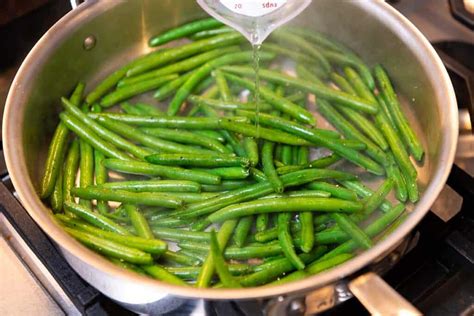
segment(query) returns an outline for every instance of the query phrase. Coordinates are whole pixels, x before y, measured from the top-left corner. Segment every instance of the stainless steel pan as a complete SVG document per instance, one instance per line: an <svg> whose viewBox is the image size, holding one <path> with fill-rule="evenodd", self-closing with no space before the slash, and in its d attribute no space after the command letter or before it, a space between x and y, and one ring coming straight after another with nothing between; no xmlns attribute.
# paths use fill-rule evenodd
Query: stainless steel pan
<svg viewBox="0 0 474 316"><path fill-rule="evenodd" d="M374 292L366 290L375 287L381 279L369 274L353 280L360 272L372 269L399 245L426 213L445 183L454 158L458 127L456 101L449 78L440 60L428 42L412 24L383 1L349 1L317 0L296 20L298 24L330 34L353 48L369 63L382 62L389 71L408 111L412 114L412 122L417 124L427 149L424 165L420 170L421 199L411 211L405 222L388 237L374 247L339 267L300 281L280 286L235 290L184 288L163 283L125 271L84 247L69 236L53 222L50 210L42 203L37 194L48 144L57 122L58 101L61 96L68 94L79 80L87 80L89 88L119 65L149 51L147 41L151 34L205 15L192 0L133 0L127 1L88 1L69 13L48 31L32 50L21 66L9 92L3 122L4 147L8 169L21 201L32 217L57 244L72 267L86 280L106 295L137 311L146 312L164 312L180 304L186 299L246 299L281 298L268 310L279 313L291 301L298 300L332 305L327 298L338 299L337 292L348 284L353 293L366 302ZM393 307L386 305L392 300L387 297L380 306L370 308ZM316 304L310 305L306 311L317 311Z"/></svg>

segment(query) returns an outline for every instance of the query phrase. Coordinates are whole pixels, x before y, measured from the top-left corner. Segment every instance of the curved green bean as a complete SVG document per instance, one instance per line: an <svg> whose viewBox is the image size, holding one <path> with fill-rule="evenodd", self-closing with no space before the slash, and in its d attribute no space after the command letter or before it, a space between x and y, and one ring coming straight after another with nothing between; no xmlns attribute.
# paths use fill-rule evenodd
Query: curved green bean
<svg viewBox="0 0 474 316"><path fill-rule="evenodd" d="M362 210L362 204L354 201L349 201L331 198L313 198L297 197L293 198L288 198L262 199L228 206L208 216L208 219L212 222L222 222L222 221L240 217L262 213L309 211L346 212L356 212Z"/></svg>
<svg viewBox="0 0 474 316"><path fill-rule="evenodd" d="M222 25L222 23L218 21L213 18L205 18L182 25L155 36L152 37L149 41L149 46L153 47L157 46L162 45L171 41L185 37L191 35L200 31L212 29Z"/></svg>
<svg viewBox="0 0 474 316"><path fill-rule="evenodd" d="M106 159L103 163L107 168L121 172L134 174L165 177L171 179L194 181L203 184L220 184L220 177L206 172L192 170L176 167L154 165L146 162L130 161L126 162L116 159Z"/></svg>
<svg viewBox="0 0 474 316"><path fill-rule="evenodd" d="M166 193L146 192L131 192L123 190L115 190L90 186L86 188L73 188L72 193L76 196L90 200L94 199L106 201L115 201L119 202L152 206L159 206L169 208L175 208L179 207L183 204L183 200Z"/></svg>

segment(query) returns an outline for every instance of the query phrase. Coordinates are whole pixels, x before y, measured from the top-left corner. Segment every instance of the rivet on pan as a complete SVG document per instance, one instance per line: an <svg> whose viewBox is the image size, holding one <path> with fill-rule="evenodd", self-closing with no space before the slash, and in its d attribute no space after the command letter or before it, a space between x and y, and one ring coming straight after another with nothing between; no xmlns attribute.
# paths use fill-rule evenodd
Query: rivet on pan
<svg viewBox="0 0 474 316"><path fill-rule="evenodd" d="M89 35L91 36L88 36L84 39L83 46L85 50L90 50L94 48L96 44L96 39L93 35Z"/></svg>
<svg viewBox="0 0 474 316"><path fill-rule="evenodd" d="M291 302L290 307L291 311L293 312L300 313L304 313L305 309L304 303L300 300L295 300Z"/></svg>

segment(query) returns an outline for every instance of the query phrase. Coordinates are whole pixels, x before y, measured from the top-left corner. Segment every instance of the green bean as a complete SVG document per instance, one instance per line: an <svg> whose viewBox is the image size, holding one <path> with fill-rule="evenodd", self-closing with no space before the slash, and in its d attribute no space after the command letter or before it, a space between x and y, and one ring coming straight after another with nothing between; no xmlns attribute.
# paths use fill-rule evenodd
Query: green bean
<svg viewBox="0 0 474 316"><path fill-rule="evenodd" d="M203 104L214 108L228 111L237 109L250 110L256 110L256 106L255 103L246 103L240 102L233 100L226 101L207 98L200 96L192 95L187 98L191 102L199 105L199 106ZM259 110L263 111L267 111L271 109L270 105L266 103L259 103Z"/></svg>
<svg viewBox="0 0 474 316"><path fill-rule="evenodd" d="M292 263L294 267L300 270L304 269L305 265L300 259L295 252L293 243L292 238L290 234L289 228L289 224L291 217L291 213L280 213L277 217L278 233L278 237L279 243L284 253L286 258Z"/></svg>
<svg viewBox="0 0 474 316"><path fill-rule="evenodd" d="M200 261L200 263L203 263L206 259L206 254L204 253L198 252L193 250L181 249L180 251L181 253L190 257L192 257Z"/></svg>
<svg viewBox="0 0 474 316"><path fill-rule="evenodd" d="M387 156L389 160L389 162L386 167L386 172L388 177L392 179L394 182L395 189L395 193L396 197L399 201L404 202L407 200L407 189L404 178L403 177L398 166L396 164L392 154L390 152Z"/></svg>
<svg viewBox="0 0 474 316"><path fill-rule="evenodd" d="M243 247L247 239L249 233L251 229L254 219L252 216L247 216L249 217L244 217L240 219L236 227L234 232L233 239L237 247Z"/></svg>
<svg viewBox="0 0 474 316"><path fill-rule="evenodd" d="M375 174L381 175L385 172L379 165L372 160L354 150L340 144L331 139L325 137L311 129L287 120L273 116L267 115L264 113L259 113L259 119L260 123L266 125L288 132L307 140L313 143L327 148L333 151L337 154ZM245 114L252 118L256 116L251 112L239 111L239 114Z"/></svg>
<svg viewBox="0 0 474 316"><path fill-rule="evenodd" d="M130 77L144 72L175 60L181 59L201 52L221 47L229 46L238 43L242 40L242 36L235 32L219 35L206 39L187 44L177 47L169 49L160 53L150 54L144 57L138 62L127 70L126 74Z"/></svg>
<svg viewBox="0 0 474 316"><path fill-rule="evenodd" d="M328 192L315 190L299 190L295 191L287 191L280 194L273 194L262 197L259 199L264 199L282 197L329 197L332 195Z"/></svg>
<svg viewBox="0 0 474 316"><path fill-rule="evenodd" d="M243 145L246 153L246 155L250 162L250 165L254 167L258 164L259 160L258 144L257 144L256 140L252 137L245 137L243 141Z"/></svg>
<svg viewBox="0 0 474 316"><path fill-rule="evenodd" d="M350 219L350 217L345 214L338 213L334 213L330 215L335 221L340 228L356 242L358 243L360 247L367 249L371 248L373 244L369 237Z"/></svg>
<svg viewBox="0 0 474 316"><path fill-rule="evenodd" d="M314 246L314 234L313 213L311 212L303 212L299 214L299 218L301 222L301 232L300 237L301 241L300 248L303 252L307 253L311 251Z"/></svg>
<svg viewBox="0 0 474 316"><path fill-rule="evenodd" d="M258 266L258 271L248 275L247 275L238 280L242 285L248 287L261 285L267 283L288 272L294 270L293 264L286 258L281 258ZM314 261L320 257L328 249L324 246L319 246L309 253L307 254L301 254L299 257L302 262L306 264Z"/></svg>
<svg viewBox="0 0 474 316"><path fill-rule="evenodd" d="M184 279L194 280L198 276L199 272L199 267L165 267L168 271L177 276ZM227 264L229 272L233 275L242 275L246 274L252 270L252 267L246 264L239 264L233 263L235 264Z"/></svg>
<svg viewBox="0 0 474 316"><path fill-rule="evenodd" d="M146 276L146 274L144 270L138 267L138 266L131 263L125 262L119 259L108 257L109 260L116 265L126 270L127 270Z"/></svg>
<svg viewBox="0 0 474 316"><path fill-rule="evenodd" d="M325 270L327 270L343 263L349 260L355 256L352 254L342 253L334 257L324 260L317 260L308 266L304 271L300 271L294 272L278 280L271 283L273 285L288 283L288 282L293 281L299 280L308 276L319 273Z"/></svg>
<svg viewBox="0 0 474 316"><path fill-rule="evenodd" d="M399 204L392 208L375 220L365 228L363 230L370 238L374 237L384 230L387 226L395 220L402 214L405 209L405 204ZM335 256L343 253L347 253L353 251L358 248L358 244L353 240L349 240L340 245L324 255L320 260L325 260L331 258Z"/></svg>
<svg viewBox="0 0 474 316"><path fill-rule="evenodd" d="M204 30L197 32L189 37L193 40L199 40L213 36L226 33L232 32L234 30L231 28L226 26L222 26L222 27L210 29L208 30Z"/></svg>
<svg viewBox="0 0 474 316"><path fill-rule="evenodd" d="M156 100L161 101L172 95L180 87L191 77L196 70L192 70L169 82L163 85L157 90L156 91L153 96Z"/></svg>
<svg viewBox="0 0 474 316"><path fill-rule="evenodd" d="M273 159L274 143L268 141L264 141L262 148L262 162L263 170L267 179L270 183L275 193L279 193L283 192L284 186L276 171L273 163Z"/></svg>
<svg viewBox="0 0 474 316"><path fill-rule="evenodd" d="M220 96L223 101L230 101L232 98L231 92L227 82L222 72L218 69L216 69L211 73L214 78L216 82L216 84L219 90Z"/></svg>
<svg viewBox="0 0 474 316"><path fill-rule="evenodd" d="M94 180L94 155L93 148L87 143L83 139L80 142L80 183L80 187L86 187L93 184ZM91 202L87 199L80 199L79 203L86 207L91 207Z"/></svg>
<svg viewBox="0 0 474 316"><path fill-rule="evenodd" d="M150 225L156 227L174 228L179 227L183 227L188 226L194 222L193 220L186 219L182 219L171 217L167 218L163 218L155 221L150 221Z"/></svg>
<svg viewBox="0 0 474 316"><path fill-rule="evenodd" d="M102 139L94 132L82 123L70 115L65 113L61 113L60 116L61 121L65 124L65 126L76 134L82 139L89 143L95 149L101 151L104 155L108 157L112 157L123 160L128 160L132 158L123 153L119 151L112 145L106 142Z"/></svg>
<svg viewBox="0 0 474 316"><path fill-rule="evenodd" d="M183 130L177 130L157 128L144 128L140 130L146 134L167 140L185 144L196 145L215 151L221 153L230 153L230 151L218 141L212 138L206 136L200 135L195 134L195 133Z"/></svg>
<svg viewBox="0 0 474 316"><path fill-rule="evenodd" d="M104 216L94 212L87 208L69 201L65 201L64 206L65 210L70 212L76 215L84 220L89 223L95 226L105 230L114 232L123 235L131 235L126 229ZM79 187L74 189L80 189Z"/></svg>
<svg viewBox="0 0 474 316"><path fill-rule="evenodd" d="M259 86L259 92L262 98L266 100L269 103L276 109L287 114L293 118L303 123L308 124L315 125L315 119L313 115L308 111L302 108L290 101L282 97L280 97L276 94L270 89L263 86ZM254 83L251 81L225 72L225 77L239 85L244 87L254 92L255 88Z"/></svg>
<svg viewBox="0 0 474 316"><path fill-rule="evenodd" d="M416 178L417 174L416 170L413 166L411 162L403 144L399 138L396 132L392 127L389 122L388 118L384 115L384 111L380 111L375 117L375 120L378 127L384 135L396 159L397 163L400 167L403 172L413 178ZM350 75L349 80L359 95L373 100L375 99L371 91L369 91L360 78L353 72L347 73Z"/></svg>
<svg viewBox="0 0 474 316"><path fill-rule="evenodd" d="M142 158L150 153L150 151L143 149L124 139L118 135L103 127L99 124L90 118L71 103L66 99L62 97L62 104L70 114L82 124L95 133L104 140L108 141L112 144L116 146L120 149L130 152L138 158Z"/></svg>
<svg viewBox="0 0 474 316"><path fill-rule="evenodd" d="M293 147L289 145L282 145L281 154L281 162L285 165L289 165L292 163L293 159Z"/></svg>
<svg viewBox="0 0 474 316"><path fill-rule="evenodd" d="M259 72L259 76L263 79L268 80L272 82L297 88L309 93L314 93L317 97L349 107L364 112L371 114L377 113L378 109L377 105L361 98L327 87L324 85L295 78L272 70L260 69ZM238 75L244 75L255 76L252 67L236 66L223 66L222 70ZM229 78L235 78L239 79L239 77L233 76L226 74ZM247 86L246 88L252 89ZM269 101L273 105L275 105Z"/></svg>
<svg viewBox="0 0 474 316"><path fill-rule="evenodd" d="M193 166L198 167L236 167L234 166L247 167L249 164L249 160L246 158L227 155L220 155L216 154L212 155L206 154L187 154L183 153L175 154L153 154L146 157L145 158L147 161L154 164L165 165Z"/></svg>
<svg viewBox="0 0 474 316"><path fill-rule="evenodd" d="M225 139L231 147L235 153L239 156L245 156L245 151L243 147L241 146L239 138L235 135L226 130L221 130L220 132L221 134ZM217 112L213 109L203 104L200 104L200 108L206 116L214 117L218 117L219 116ZM221 121L223 120L219 120L218 123L221 129Z"/></svg>
<svg viewBox="0 0 474 316"><path fill-rule="evenodd" d="M245 260L259 258L264 258L277 255L283 254L282 248L278 242L273 243L261 244L249 244L243 247L231 246L226 247L224 251L224 258L231 260ZM205 252L209 251L209 244L203 243L189 242L180 242L179 244L180 248L192 250L199 252Z"/></svg>
<svg viewBox="0 0 474 316"><path fill-rule="evenodd" d="M184 265L189 266L196 266L200 264L201 262L200 260L189 256L184 254L179 251L178 252L174 252L169 250L167 250L164 254L160 256L160 259L165 260L163 261L171 263L175 264L175 263Z"/></svg>
<svg viewBox="0 0 474 316"><path fill-rule="evenodd" d="M120 87L135 83L141 82L147 80L153 79L162 76L192 70L208 61L213 59L224 54L232 52L239 50L238 46L229 46L231 47L220 48L205 52L200 54L167 66L151 71L145 73L137 76L129 77L123 79L118 83L118 87Z"/></svg>
<svg viewBox="0 0 474 316"><path fill-rule="evenodd" d="M105 108L110 107L122 101L157 88L161 86L166 83L178 78L178 75L174 74L169 75L161 76L157 78L142 81L124 86L104 96L100 101L100 105Z"/></svg>
<svg viewBox="0 0 474 316"><path fill-rule="evenodd" d="M304 37L312 42L318 46L322 48L341 53L351 57L355 57L356 56L354 52L341 43L323 34L310 29L303 28L299 27L286 27L289 31Z"/></svg>
<svg viewBox="0 0 474 316"><path fill-rule="evenodd" d="M151 228L154 235L162 239L174 241L179 242L186 241L209 242L209 236L210 236L208 232L200 232L190 231L179 229L168 228L164 227L152 226Z"/></svg>
<svg viewBox="0 0 474 316"><path fill-rule="evenodd" d="M286 31L277 31L272 34L272 38L277 39L279 41L283 41L285 44L298 47L306 53L314 57L317 62L326 73L327 73L331 70L331 66L328 61L321 53L316 47L307 42L304 38L294 34L292 34Z"/></svg>
<svg viewBox="0 0 474 316"><path fill-rule="evenodd" d="M309 142L303 139L285 132L267 128L260 126L258 128L254 125L246 123L232 122L221 120L219 124L221 128L244 135L249 137L253 137L263 139L272 142L295 145L309 146L311 144Z"/></svg>
<svg viewBox="0 0 474 316"><path fill-rule="evenodd" d="M112 241L102 239L91 234L64 227L64 230L82 243L91 248L99 252L108 256L129 262L139 264L149 264L153 262L153 259L151 255L140 250L122 245Z"/></svg>
<svg viewBox="0 0 474 316"><path fill-rule="evenodd" d="M364 211L362 211L366 214L370 214L371 213L380 206L393 187L394 183L392 179L388 177L380 186L365 202L364 205Z"/></svg>
<svg viewBox="0 0 474 316"><path fill-rule="evenodd" d="M358 201L357 200L357 196L354 191L329 183L325 182L318 181L316 182L312 182L306 185L307 188L313 190L319 190L324 191L330 193L331 196L346 200Z"/></svg>
<svg viewBox="0 0 474 316"><path fill-rule="evenodd" d="M407 119L400 106L400 104L387 74L380 64L374 67L374 73L377 81L390 112L391 115L400 133L411 153L417 161L421 160L424 154L423 148L415 133L411 128Z"/></svg>
<svg viewBox="0 0 474 316"><path fill-rule="evenodd" d="M300 165L307 165L309 162L309 147L304 146L300 146L297 150L298 155L296 163Z"/></svg>
<svg viewBox="0 0 474 316"><path fill-rule="evenodd" d="M198 277L196 281L196 287L200 288L208 286L214 273L215 268L215 264L213 260L213 256L208 255L200 270ZM217 236L218 245L221 249L225 249L227 243L231 236L233 231L237 224L237 220L231 220L224 222L221 226Z"/></svg>
<svg viewBox="0 0 474 316"><path fill-rule="evenodd" d="M184 218L205 215L213 212L229 205L254 199L270 194L273 190L271 184L267 181L260 183L246 186L220 195L203 202L187 205L184 210L176 213L177 216L181 216ZM296 186L319 179L332 178L344 178L351 177L351 175L338 171L322 169L310 169L293 172L282 176L280 178L285 187Z"/></svg>
<svg viewBox="0 0 474 316"><path fill-rule="evenodd" d="M95 180L95 184L98 185L102 185L106 183L107 182L108 174L106 169L103 165L102 162L105 158L105 156L99 151L95 150L94 153L94 160ZM106 201L97 201L97 208L99 212L99 213L104 214L103 215L108 213L108 205Z"/></svg>
<svg viewBox="0 0 474 316"><path fill-rule="evenodd" d="M267 180L265 174L260 170L253 167L250 167L249 170L249 172L252 178L257 182L263 182Z"/></svg>
<svg viewBox="0 0 474 316"><path fill-rule="evenodd" d="M121 172L135 174L166 177L167 178L181 180L191 180L199 183L214 184L220 183L220 177L204 172L174 167L154 165L149 163L143 162L128 161L127 163L117 159L106 159L103 163L107 168Z"/></svg>
<svg viewBox="0 0 474 316"><path fill-rule="evenodd" d="M405 178L406 188L407 186L408 199L413 203L417 202L419 199L419 193L417 185L416 178L410 177L409 175L403 174L404 180Z"/></svg>
<svg viewBox="0 0 474 316"><path fill-rule="evenodd" d="M63 205L63 201L64 197L63 192L63 170L59 170L53 192L50 196L50 200L51 208L52 209L54 213L58 213L62 211Z"/></svg>
<svg viewBox="0 0 474 316"><path fill-rule="evenodd" d="M176 153L184 153L207 154L211 154L216 153L210 150L206 149L197 148L190 146L184 145L170 141L164 140L144 133L140 130L129 125L119 122L113 120L106 117L99 117L97 120L104 126L109 129L123 136L138 142L142 144L158 151L162 151Z"/></svg>
<svg viewBox="0 0 474 316"><path fill-rule="evenodd" d="M356 212L362 209L361 203L353 201L349 201L331 198L320 198L290 197L286 198L262 199L238 204L225 207L216 212L212 213L208 217L211 222L221 222L225 220L261 213L288 212L303 211L352 212Z"/></svg>
<svg viewBox="0 0 474 316"><path fill-rule="evenodd" d="M154 239L154 236L148 223L146 219L136 206L128 204L125 204L124 207L137 235L143 238L150 239Z"/></svg>
<svg viewBox="0 0 474 316"><path fill-rule="evenodd" d="M117 233L103 230L89 225L81 221L62 214L57 214L56 217L64 224L72 228L92 235L97 237L124 245L156 255L162 255L167 249L167 244L163 241L154 238L153 236L147 237L142 236L138 237L129 235L125 236Z"/></svg>
<svg viewBox="0 0 474 316"><path fill-rule="evenodd" d="M387 122L395 132L397 129L396 125L393 119L390 115L390 112L382 95L380 93L376 95L375 96L375 97L380 106L381 110L384 114L385 118Z"/></svg>
<svg viewBox="0 0 474 316"><path fill-rule="evenodd" d="M233 277L230 273L227 265L222 254L222 251L219 245L216 234L213 229L211 232L210 254L217 273L221 282L223 283L224 287L237 288L241 287L237 280L233 278Z"/></svg>
<svg viewBox="0 0 474 316"><path fill-rule="evenodd" d="M342 158L336 155L332 154L330 155L319 158L316 159L310 162L309 162L308 166L311 168L326 168L332 165L337 162Z"/></svg>
<svg viewBox="0 0 474 316"><path fill-rule="evenodd" d="M370 189L358 181L340 181L341 184L347 188L354 191L355 192L360 196L363 198L369 198L374 192ZM387 199L380 204L380 209L384 212L386 212L392 208L391 204Z"/></svg>
<svg viewBox="0 0 474 316"><path fill-rule="evenodd" d="M306 54L300 52L295 50L290 49L274 43L268 42L266 42L262 44L262 51L267 51L286 56L294 60L299 63L299 62L303 62L307 64L315 64L315 60ZM320 72L323 73L322 69Z"/></svg>
<svg viewBox="0 0 474 316"><path fill-rule="evenodd" d="M149 46L153 47L157 46L162 45L171 41L178 39L197 33L197 32L212 29L219 26L222 26L222 23L218 21L213 18L205 18L188 23L169 30L165 32L158 35L152 37L149 41Z"/></svg>
<svg viewBox="0 0 474 316"><path fill-rule="evenodd" d="M240 180L222 180L220 184L216 185L210 185L204 184L200 187L202 187L202 191L207 192L216 192L234 190L241 187L253 184L253 182L252 181Z"/></svg>
<svg viewBox="0 0 474 316"><path fill-rule="evenodd" d="M388 145L385 139L378 129L376 128L370 120L360 113L350 108L342 106L336 104L337 108L344 114L346 118L359 128L363 133L383 150L387 150ZM340 86L342 90L348 93L353 95L357 95L357 94L352 87L348 81L343 77L337 74L333 74L332 77L335 82ZM355 71L350 68L345 68L346 74L350 73L351 74ZM375 99L369 98L368 100L375 102L377 101Z"/></svg>
<svg viewBox="0 0 474 316"><path fill-rule="evenodd" d="M191 132L202 137L207 137L215 140L221 143L223 143L225 142L225 138L217 131L213 130L195 130Z"/></svg>
<svg viewBox="0 0 474 316"><path fill-rule="evenodd" d="M220 168L202 169L194 168L194 170L199 170L203 171L220 176L222 180L235 180L246 179L249 175L249 170L248 168L238 167L224 167Z"/></svg>
<svg viewBox="0 0 474 316"><path fill-rule="evenodd" d="M90 186L86 188L73 188L72 193L80 198L101 200L106 201L115 201L124 203L128 203L152 206L160 206L168 208L177 208L183 204L182 200L165 193L145 192L131 192L123 190L115 190Z"/></svg>
<svg viewBox="0 0 474 316"><path fill-rule="evenodd" d="M170 103L167 111L168 115L176 115L179 111L182 104L192 91L197 84L214 69L220 66L231 63L236 63L247 62L251 61L253 57L253 53L249 51L245 51L243 52L231 53L210 61L202 66L195 72L191 76L178 90L173 98ZM273 59L274 55L270 53L268 54L260 54L260 60L263 61Z"/></svg>
<svg viewBox="0 0 474 316"><path fill-rule="evenodd" d="M340 131L348 138L352 138L357 140L363 142L367 147L366 151L368 155L376 161L380 163L386 163L387 159L385 153L375 144L358 130L348 121L333 107L328 103L323 100L319 100L318 103L319 110L328 121Z"/></svg>
<svg viewBox="0 0 474 316"><path fill-rule="evenodd" d="M72 143L70 147L67 155L65 160L63 173L63 197L64 195L63 201L65 202L74 200L73 199L71 194L71 190L74 186L78 168L79 164L79 155L80 157L79 148L79 142L76 138Z"/></svg>
<svg viewBox="0 0 474 316"><path fill-rule="evenodd" d="M186 204L199 202L204 201L210 198L214 197L218 195L218 193L212 192L203 192L199 193L187 192L166 192L165 194L168 196L172 198L180 199Z"/></svg>
<svg viewBox="0 0 474 316"><path fill-rule="evenodd" d="M321 50L321 52L329 61L339 65L349 64L357 68L366 85L372 90L375 88L375 81L371 74L370 70L354 52L342 44L327 37L320 33L316 33L312 31L300 28L292 28L292 31L315 43L318 46L330 50L330 51Z"/></svg>
<svg viewBox="0 0 474 316"><path fill-rule="evenodd" d="M164 113L156 108L155 106L144 103L139 103L133 104L133 105L127 102L124 102L120 104L121 109L125 112L125 113L135 115L164 115Z"/></svg>
<svg viewBox="0 0 474 316"><path fill-rule="evenodd" d="M45 172L42 179L41 190L40 195L42 199L44 199L50 196L54 189L62 162L64 158L65 152L67 148L68 132L69 132L66 126L61 122L56 129L52 139L48 150L48 154L46 162Z"/></svg>
<svg viewBox="0 0 474 316"><path fill-rule="evenodd" d="M161 127L168 128L199 129L221 129L220 122L223 120L235 123L240 122L246 123L249 119L242 117L223 118L207 117L186 117L178 116L174 117L150 116L143 116L114 113L92 113L88 115L95 119L108 118L113 120L116 122L120 122L141 127Z"/></svg>
<svg viewBox="0 0 474 316"><path fill-rule="evenodd" d="M256 231L258 232L262 232L266 231L268 225L269 219L269 214L258 214L255 221Z"/></svg>
<svg viewBox="0 0 474 316"><path fill-rule="evenodd" d="M320 84L324 84L323 83L320 78L316 75L306 68L306 66L299 63L296 66L296 72L298 77L304 80L310 81L311 82L315 82Z"/></svg>
<svg viewBox="0 0 474 316"><path fill-rule="evenodd" d="M61 121L57 126L49 147L45 165L46 165L41 185L40 196L43 199L47 198L53 192L58 174L66 153L68 137L68 129ZM76 86L71 96L70 101L77 105L79 104L82 97L83 92L85 88L85 84L80 82Z"/></svg>
<svg viewBox="0 0 474 316"><path fill-rule="evenodd" d="M164 282L176 285L184 286L188 286L188 284L172 274L167 271L167 270L160 266L155 264L156 265L150 265L142 266L142 268L146 273L154 278Z"/></svg>
<svg viewBox="0 0 474 316"><path fill-rule="evenodd" d="M201 191L201 185L197 182L186 180L149 180L145 181L137 180L135 181L126 181L110 182L97 185L98 188L104 188L114 190L123 190L135 192L197 192L197 193Z"/></svg>

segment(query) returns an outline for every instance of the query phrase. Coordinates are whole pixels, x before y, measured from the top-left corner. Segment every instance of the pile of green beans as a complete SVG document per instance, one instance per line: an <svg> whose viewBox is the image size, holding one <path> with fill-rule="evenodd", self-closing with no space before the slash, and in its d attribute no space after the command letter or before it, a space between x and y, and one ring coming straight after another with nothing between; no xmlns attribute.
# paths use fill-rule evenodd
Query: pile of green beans
<svg viewBox="0 0 474 316"><path fill-rule="evenodd" d="M78 83L69 98L61 97L62 111L48 151L39 196L50 206L55 218L68 234L121 267L169 283L184 286L238 288L290 282L324 271L351 259L359 252L370 248L398 225L406 202L415 203L419 198L416 164L423 162L424 148L408 121L386 70L379 64L372 69L346 46L322 34L297 28L279 30L264 43L260 55L260 89L256 91L251 51L242 36L211 17L182 25L150 38L149 45L158 49L119 68L90 90L84 83ZM286 74L279 65L282 60L292 60L296 75ZM372 190L359 181L358 177L379 179L380 186ZM316 109L332 128L324 128L309 108L315 100ZM159 46L177 40L183 44L164 49ZM341 163L352 168L339 169ZM280 44L291 44L289 50Z"/></svg>

